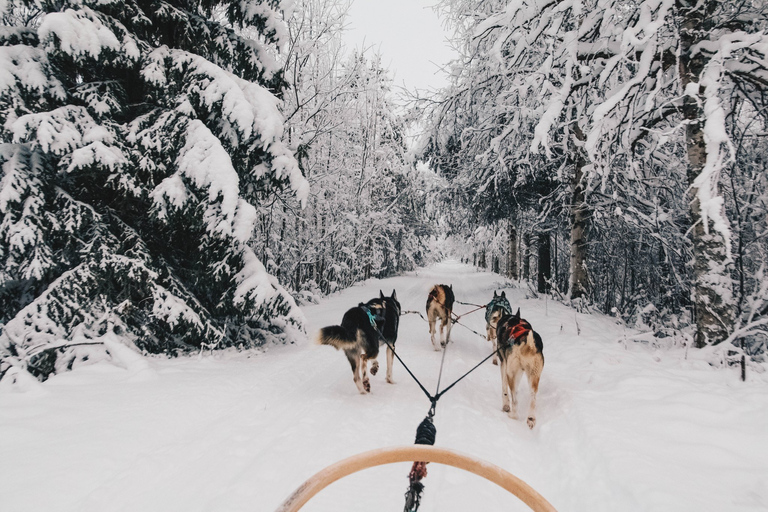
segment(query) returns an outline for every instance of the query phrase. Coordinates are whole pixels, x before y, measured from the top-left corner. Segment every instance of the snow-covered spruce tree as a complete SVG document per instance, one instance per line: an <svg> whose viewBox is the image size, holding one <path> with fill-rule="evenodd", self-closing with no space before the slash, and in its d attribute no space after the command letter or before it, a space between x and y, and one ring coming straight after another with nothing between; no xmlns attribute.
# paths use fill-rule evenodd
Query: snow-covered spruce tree
<svg viewBox="0 0 768 512"><path fill-rule="evenodd" d="M284 35L281 0L221 2L209 1L75 0L69 1L21 0L1 4L7 9L40 11L33 27L3 27L0 37L0 108L2 124L0 202L0 322L4 324L0 337L1 374L12 364L42 377L71 365L78 356L78 345L113 328L148 352L185 350L202 346L253 345L292 326L301 327L301 315L292 299L277 283L248 246L256 216L255 202L288 185L303 202L309 189L292 155L282 141L283 123L277 96L282 84L274 56Z"/></svg>

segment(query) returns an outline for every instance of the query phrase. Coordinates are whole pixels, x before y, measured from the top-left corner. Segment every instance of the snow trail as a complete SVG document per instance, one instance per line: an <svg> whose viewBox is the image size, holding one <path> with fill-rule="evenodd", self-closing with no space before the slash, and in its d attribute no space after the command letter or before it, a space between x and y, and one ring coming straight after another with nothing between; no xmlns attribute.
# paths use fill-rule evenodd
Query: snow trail
<svg viewBox="0 0 768 512"><path fill-rule="evenodd" d="M0 491L4 509L18 511L272 511L309 476L344 457L380 447L413 443L416 428L430 403L399 363L394 366L395 386L385 383L386 351L380 351L380 372L372 378L372 394L359 395L344 355L301 338L295 344L242 353L231 351L174 359L150 358L153 379L136 379L133 369L102 363L55 376L41 386L45 393L0 393ZM451 261L404 276L367 281L304 309L310 340L320 327L339 323L346 309L395 288L403 309L423 312L429 287L437 283L452 284L458 301L486 304L496 290L505 290L514 309L518 307L543 338L545 361L537 405L537 426L533 429L501 412L500 370L488 361L440 399L436 413L437 443L497 464L523 479L562 511L755 511L768 509L768 399L766 374L752 373L746 383L739 382L737 371L712 369L692 351L685 360L683 351L621 341L628 330L607 316L579 314L559 302L526 298L526 291L501 278ZM367 470L333 484L308 503L303 511L402 510L409 464L397 464ZM458 469L430 464L421 511L528 510L520 501L494 485ZM435 391L441 354L432 349L427 324L417 315L403 315L396 350L431 393ZM491 343L456 325L447 351L442 386L447 386L491 352ZM483 311L461 318L472 329L484 333ZM519 393L521 418L529 405L525 379ZM458 315L474 308L457 304Z"/></svg>

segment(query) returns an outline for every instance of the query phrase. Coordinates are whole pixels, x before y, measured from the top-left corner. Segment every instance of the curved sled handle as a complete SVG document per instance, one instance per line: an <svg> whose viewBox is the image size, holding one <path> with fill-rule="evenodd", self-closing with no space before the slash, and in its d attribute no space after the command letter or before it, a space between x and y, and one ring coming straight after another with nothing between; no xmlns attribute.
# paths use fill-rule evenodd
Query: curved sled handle
<svg viewBox="0 0 768 512"><path fill-rule="evenodd" d="M476 474L500 486L516 496L530 507L535 512L556 512L555 508L543 497L526 483L500 467L451 450L425 445L412 445L408 446L386 448L365 452L340 461L320 471L305 481L275 512L295 512L320 491L335 481L364 469L376 466L400 462L424 461L453 466Z"/></svg>

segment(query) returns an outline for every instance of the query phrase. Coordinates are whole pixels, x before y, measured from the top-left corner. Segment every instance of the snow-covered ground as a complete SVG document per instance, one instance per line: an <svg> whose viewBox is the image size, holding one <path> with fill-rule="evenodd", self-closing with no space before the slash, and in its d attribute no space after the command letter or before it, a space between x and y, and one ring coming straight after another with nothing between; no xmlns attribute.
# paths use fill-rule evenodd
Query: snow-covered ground
<svg viewBox="0 0 768 512"><path fill-rule="evenodd" d="M394 367L395 385L384 383L385 356L379 357L383 370L372 379L372 394L359 396L344 354L301 338L295 344L269 348L265 353L231 351L184 358L136 360L120 353L120 365L103 362L58 375L26 392L0 391L0 509L6 511L143 511L272 511L307 477L342 458L375 448L413 443L415 429L428 410L428 401L399 363ZM321 326L339 323L346 308L395 288L404 310L423 310L430 285L452 282L458 301L487 303L494 289L503 289L543 338L546 361L537 404L537 426L532 430L501 412L499 368L487 362L439 400L436 419L438 446L459 450L503 467L538 489L559 511L768 511L768 373L749 372L747 383L739 382L737 370L712 368L694 350L654 348L650 345L623 341L629 332L609 317L578 314L560 303L532 299L498 275L477 272L453 261L408 275L359 285L305 309L310 337ZM402 511L409 463L369 469L333 484L306 505L305 511ZM520 501L494 485L458 469L430 464L421 511L528 510ZM432 350L426 323L416 315L405 315L401 322L398 352L430 390L435 387L441 354ZM491 352L491 344L458 325L447 351L443 383L449 383ZM462 319L474 330L485 332L482 311ZM528 388L522 385L521 417L528 405ZM458 314L472 308L458 305Z"/></svg>

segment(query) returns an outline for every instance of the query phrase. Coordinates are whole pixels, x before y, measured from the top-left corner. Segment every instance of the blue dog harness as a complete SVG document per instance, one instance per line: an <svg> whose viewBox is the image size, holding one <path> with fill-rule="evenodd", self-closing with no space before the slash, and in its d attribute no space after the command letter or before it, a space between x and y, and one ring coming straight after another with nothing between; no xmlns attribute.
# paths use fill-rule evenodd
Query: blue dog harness
<svg viewBox="0 0 768 512"><path fill-rule="evenodd" d="M511 307L506 297L498 296L492 299L486 307L486 314L485 312L486 323L490 323L490 320L493 309L498 306L505 310L506 314L511 315Z"/></svg>
<svg viewBox="0 0 768 512"><path fill-rule="evenodd" d="M359 307L365 311L368 317L371 324L374 328L378 328L376 323L375 318L368 307L367 307L361 303Z"/></svg>

